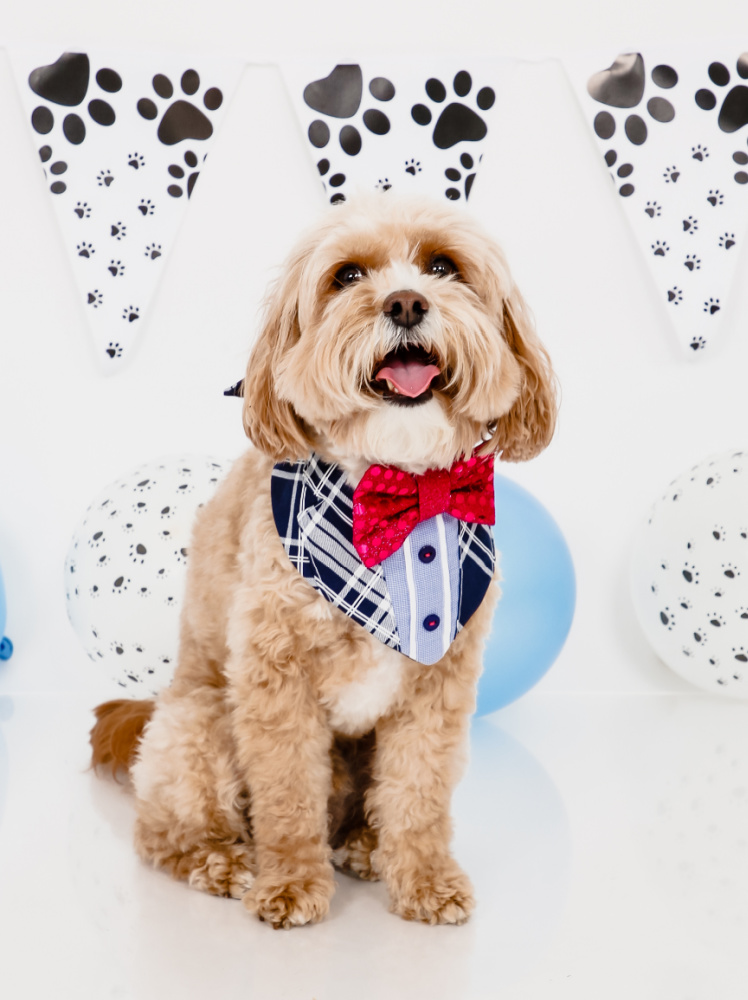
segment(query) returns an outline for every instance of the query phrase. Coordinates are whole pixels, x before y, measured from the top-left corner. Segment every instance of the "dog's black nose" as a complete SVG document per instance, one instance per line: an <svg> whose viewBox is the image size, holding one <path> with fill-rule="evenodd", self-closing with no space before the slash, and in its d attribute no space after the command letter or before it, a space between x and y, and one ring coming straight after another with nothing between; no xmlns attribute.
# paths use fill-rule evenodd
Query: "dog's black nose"
<svg viewBox="0 0 748 1000"><path fill-rule="evenodd" d="M412 291L406 290L400 290L390 294L385 301L383 307L383 313L397 325L408 329L417 325L421 322L429 308L427 300L422 296Z"/></svg>

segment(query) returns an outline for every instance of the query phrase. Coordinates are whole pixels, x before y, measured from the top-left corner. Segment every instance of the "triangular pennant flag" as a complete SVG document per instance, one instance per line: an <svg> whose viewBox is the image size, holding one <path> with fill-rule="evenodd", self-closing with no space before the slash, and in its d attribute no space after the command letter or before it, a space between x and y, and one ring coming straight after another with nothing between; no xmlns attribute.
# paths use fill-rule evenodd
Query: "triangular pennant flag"
<svg viewBox="0 0 748 1000"><path fill-rule="evenodd" d="M513 60L439 58L426 60L385 57L369 57L361 62L340 62L320 57L296 60L281 67L315 166L331 203L342 201L353 191L375 189L425 193L455 201L467 201L483 156L497 98L515 64Z"/></svg>
<svg viewBox="0 0 748 1000"><path fill-rule="evenodd" d="M642 51L586 57L567 61L567 68L585 117L608 167L618 195L682 345L689 356L697 356L714 343L724 312L742 243L748 236L748 108L748 55L738 47L706 43L697 47L658 45Z"/></svg>
<svg viewBox="0 0 748 1000"><path fill-rule="evenodd" d="M10 51L14 72L84 308L92 331L96 355L104 371L114 372L126 359L143 325L153 295L222 116L239 79L244 64L223 59L109 50L58 53L47 47Z"/></svg>

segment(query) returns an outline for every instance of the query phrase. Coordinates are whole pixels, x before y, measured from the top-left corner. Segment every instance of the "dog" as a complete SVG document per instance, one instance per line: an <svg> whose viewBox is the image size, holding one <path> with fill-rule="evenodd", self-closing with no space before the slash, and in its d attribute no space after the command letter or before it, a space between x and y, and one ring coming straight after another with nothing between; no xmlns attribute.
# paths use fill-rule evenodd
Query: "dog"
<svg viewBox="0 0 748 1000"><path fill-rule="evenodd" d="M278 929L323 919L334 890L334 869L387 884L393 913L430 924L461 924L475 906L471 882L450 854L450 798L463 767L484 642L499 592L490 525L493 519L492 460L521 461L537 455L553 437L557 406L555 375L501 251L468 214L447 203L399 198L389 191L337 204L297 243L268 297L263 325L250 355L243 387L243 424L253 447L239 459L196 519L189 557L178 661L172 684L153 701L114 701L98 706L91 736L94 766L129 772L136 802L135 848L144 860L201 890L241 899L248 910Z"/></svg>

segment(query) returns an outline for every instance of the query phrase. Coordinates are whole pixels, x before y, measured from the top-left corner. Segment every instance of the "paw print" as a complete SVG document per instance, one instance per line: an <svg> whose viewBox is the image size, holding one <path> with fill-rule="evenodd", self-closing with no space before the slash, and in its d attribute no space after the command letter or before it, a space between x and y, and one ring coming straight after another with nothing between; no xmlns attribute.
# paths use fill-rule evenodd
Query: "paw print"
<svg viewBox="0 0 748 1000"><path fill-rule="evenodd" d="M686 563L681 571L683 576L687 583L699 585L699 573L692 564Z"/></svg>
<svg viewBox="0 0 748 1000"><path fill-rule="evenodd" d="M661 216L661 207L659 203L655 201L647 201L644 210L647 215L651 218L653 218Z"/></svg>
<svg viewBox="0 0 748 1000"><path fill-rule="evenodd" d="M587 82L587 91L595 101L615 109L632 109L640 105L644 98L647 81L644 59L640 53L628 53L619 55L610 67L595 74ZM648 139L647 123L639 114L631 113L625 119L624 132L627 140L638 147ZM646 104L647 113L656 122L667 123L673 120L675 112L672 104L659 93L649 99ZM673 68L663 63L654 67L649 75L654 85L662 90L669 90L678 83L678 75ZM600 111L595 118L592 126L599 137L606 140L612 137L618 127L611 111Z"/></svg>
<svg viewBox="0 0 748 1000"><path fill-rule="evenodd" d="M458 101L452 101L440 113L432 134L432 140L438 149L447 149L461 141L479 141L486 137L487 127L483 118L465 104ZM467 71L461 70L455 75L452 86L455 97L466 98L470 94L473 84L472 78ZM441 81L435 78L430 78L425 85L426 94L433 103L441 105L447 97L447 89ZM475 102L479 110L487 111L495 104L495 92L490 86L484 86L476 93ZM427 126L432 122L432 111L425 104L416 104L411 109L411 116L418 125Z"/></svg>
<svg viewBox="0 0 748 1000"><path fill-rule="evenodd" d="M710 190L706 200L714 207L724 204L724 195L717 189L713 189L715 190Z"/></svg>
<svg viewBox="0 0 748 1000"><path fill-rule="evenodd" d="M120 220L116 223L111 225L110 231L110 235L120 241L126 237L127 227Z"/></svg>
<svg viewBox="0 0 748 1000"><path fill-rule="evenodd" d="M107 269L113 277L123 276L126 270L126 266L119 260L111 259Z"/></svg>
<svg viewBox="0 0 748 1000"><path fill-rule="evenodd" d="M676 183L680 175L680 171L674 166L666 168L663 174L666 183Z"/></svg>
<svg viewBox="0 0 748 1000"><path fill-rule="evenodd" d="M748 608L742 606L736 609L736 613L740 619L744 621L748 620Z"/></svg>
<svg viewBox="0 0 748 1000"><path fill-rule="evenodd" d="M733 161L742 166L748 165L748 155L743 151L736 151L733 155ZM748 183L748 173L743 170L738 170L734 176L734 180L739 184L743 185Z"/></svg>
<svg viewBox="0 0 748 1000"><path fill-rule="evenodd" d="M178 564L182 564L186 561L188 552L187 548L183 547L175 551L174 555Z"/></svg>
<svg viewBox="0 0 748 1000"><path fill-rule="evenodd" d="M405 161L405 172L413 176L422 171L421 162L414 159L409 160Z"/></svg>
<svg viewBox="0 0 748 1000"><path fill-rule="evenodd" d="M701 628L697 628L693 633L693 639L696 644L701 648L708 645L708 638L705 629Z"/></svg>
<svg viewBox="0 0 748 1000"><path fill-rule="evenodd" d="M151 592L147 586L141 586L136 592L138 597L144 598L150 596Z"/></svg>
<svg viewBox="0 0 748 1000"><path fill-rule="evenodd" d="M466 152L461 154L460 159L460 163L463 169L467 171L472 170L475 164L473 157ZM454 183L462 180L462 175L461 171L455 168L447 168L445 171L446 178ZM464 181L464 192L465 200L468 199L476 174L474 172L468 174ZM449 187L445 192L446 197L450 200L458 200L461 196L461 192L456 187Z"/></svg>
<svg viewBox="0 0 748 1000"><path fill-rule="evenodd" d="M97 176L97 182L98 186L104 186L108 188L113 182L115 178L109 170L104 170L99 172Z"/></svg>
<svg viewBox="0 0 748 1000"><path fill-rule="evenodd" d="M153 480L149 478L146 478L136 484L135 489L139 494L150 492L155 484Z"/></svg>
<svg viewBox="0 0 748 1000"><path fill-rule="evenodd" d="M121 345L117 342L110 342L104 352L112 359L121 357L123 352Z"/></svg>
<svg viewBox="0 0 748 1000"><path fill-rule="evenodd" d="M73 53L65 52L53 64L37 67L29 75L28 82L32 91L46 103L38 105L32 112L31 123L36 132L43 135L49 134L55 126L55 117L48 104L71 108L81 105L89 93L91 70L89 57L84 53ZM86 124L81 116L70 110L62 120L62 132L67 141L73 145L79 145L86 139ZM87 112L93 122L102 126L111 126L116 119L114 108L104 99L95 97L87 103ZM102 68L95 75L96 83L101 90L109 94L117 93L122 88L122 79L114 69Z"/></svg>
<svg viewBox="0 0 748 1000"><path fill-rule="evenodd" d="M735 233L724 233L719 239L719 247L728 250L735 245Z"/></svg>
<svg viewBox="0 0 748 1000"><path fill-rule="evenodd" d="M117 640L110 642L110 650L118 655L124 655L125 651L125 643Z"/></svg>
<svg viewBox="0 0 748 1000"><path fill-rule="evenodd" d="M303 94L304 102L314 111L334 119L351 119L359 112L363 98L363 75L359 64L338 64L327 77L312 82L305 87ZM374 135L386 135L390 130L391 124L389 118L378 108L371 108L363 111L362 124ZM354 156L360 152L363 142L361 134L354 125L348 124L341 127L338 137L339 146L347 155ZM331 135L328 123L320 118L311 123L308 130L308 139L315 148L322 149L329 143ZM395 96L395 88L391 81L383 77L376 77L369 82L368 89L374 99L381 102L388 102Z"/></svg>
<svg viewBox="0 0 748 1000"><path fill-rule="evenodd" d="M715 612L715 613L708 615L708 626L715 628L720 628L724 626L725 622L722 616Z"/></svg>
<svg viewBox="0 0 748 1000"><path fill-rule="evenodd" d="M112 588L112 593L117 594L121 594L127 591L130 583L130 579L123 576L119 576L113 581Z"/></svg>
<svg viewBox="0 0 748 1000"><path fill-rule="evenodd" d="M721 481L721 476L717 473L712 473L707 476L705 481L705 485L712 489L719 485Z"/></svg>
<svg viewBox="0 0 748 1000"><path fill-rule="evenodd" d="M679 305L683 298L683 293L677 286L672 288L667 291L667 296L668 302L674 305Z"/></svg>
<svg viewBox="0 0 748 1000"><path fill-rule="evenodd" d="M719 311L720 311L720 299L710 298L709 300L704 302L703 311L713 315Z"/></svg>
<svg viewBox="0 0 748 1000"><path fill-rule="evenodd" d="M711 534L713 539L718 542L725 542L726 533L724 527L721 525L715 525L712 530Z"/></svg>
<svg viewBox="0 0 748 1000"><path fill-rule="evenodd" d="M82 242L76 246L78 257L89 258L95 253L95 249L91 243Z"/></svg>
<svg viewBox="0 0 748 1000"><path fill-rule="evenodd" d="M160 510L160 515L162 519L168 519L174 516L175 510L174 506L168 505Z"/></svg>
<svg viewBox="0 0 748 1000"><path fill-rule="evenodd" d="M387 177L378 179L375 189L382 191L387 191L391 189L392 185Z"/></svg>
<svg viewBox="0 0 748 1000"><path fill-rule="evenodd" d="M137 207L138 211L140 211L143 216L149 216L154 214L155 210L155 206L150 199L141 199L140 203Z"/></svg>
<svg viewBox="0 0 748 1000"><path fill-rule="evenodd" d="M664 257L668 252L670 248L666 242L657 240L654 244L651 244L651 248L654 256L659 256Z"/></svg>
<svg viewBox="0 0 748 1000"><path fill-rule="evenodd" d="M740 576L740 572L732 563L726 563L728 564L723 564L721 568L724 576L729 580L733 580Z"/></svg>
<svg viewBox="0 0 748 1000"><path fill-rule="evenodd" d="M90 548L94 549L98 548L106 542L106 539L104 535L103 531L97 531L88 539L87 543Z"/></svg>
<svg viewBox="0 0 748 1000"><path fill-rule="evenodd" d="M137 564L142 565L146 562L147 549L141 542L130 546L130 559Z"/></svg>
<svg viewBox="0 0 748 1000"><path fill-rule="evenodd" d="M157 131L157 137L164 145L173 145L185 139L203 141L209 139L213 133L213 126L211 120L203 111L190 101L180 98L168 105L160 120ZM199 75L194 69L188 69L183 73L180 83L182 93L187 97L194 97L200 88L201 84ZM163 74L156 74L152 81L153 90L158 98L170 101L174 94L174 86L168 77ZM218 87L211 87L203 94L202 103L207 112L215 112L223 104L223 93ZM159 114L159 108L152 98L144 97L137 102L138 113L147 120L155 120Z"/></svg>
<svg viewBox="0 0 748 1000"><path fill-rule="evenodd" d="M50 167L50 172L57 177L66 172L68 166L66 162L62 160L57 160ZM39 155L42 163L46 163L52 158L52 148L48 145L44 145L39 150ZM50 191L55 194L59 194L64 193L67 187L64 181L56 180L50 186Z"/></svg>
<svg viewBox="0 0 748 1000"><path fill-rule="evenodd" d="M153 243L147 245L145 249L145 256L149 257L152 260L158 259L162 254L162 248L161 244Z"/></svg>
<svg viewBox="0 0 748 1000"><path fill-rule="evenodd" d="M94 309L98 308L102 303L103 301L103 295L98 289L94 289L94 292L87 292L87 304L93 306Z"/></svg>
<svg viewBox="0 0 748 1000"><path fill-rule="evenodd" d="M129 166L136 170L142 169L146 164L145 158L139 153L136 152L128 155L127 162Z"/></svg>
<svg viewBox="0 0 748 1000"><path fill-rule="evenodd" d="M692 158L698 161L702 162L709 157L709 152L707 147L698 144L692 147Z"/></svg>
<svg viewBox="0 0 748 1000"><path fill-rule="evenodd" d="M701 266L701 260L696 254L690 255L690 254L685 257L684 265L688 270L692 272L696 270L700 270Z"/></svg>
<svg viewBox="0 0 748 1000"><path fill-rule="evenodd" d="M86 218L90 218L91 214L91 209L87 202L77 202L75 207L73 210L76 215L81 219Z"/></svg>
<svg viewBox="0 0 748 1000"><path fill-rule="evenodd" d="M720 129L727 133L735 132L748 123L748 101L746 101L746 87L738 84L726 94L719 112L717 122ZM727 86L731 78L730 71L723 63L715 61L710 64L707 71L711 83L716 87L722 88ZM717 99L713 90L705 87L698 90L695 95L695 101L698 107L706 111L711 111L716 107ZM744 53L738 58L736 66L738 75L743 79L748 78L748 56Z"/></svg>
<svg viewBox="0 0 748 1000"><path fill-rule="evenodd" d="M734 659L741 663L748 663L748 652L745 647L742 646L732 647L732 652Z"/></svg>
<svg viewBox="0 0 748 1000"><path fill-rule="evenodd" d="M698 220L692 216L689 215L686 219L682 220L683 231L688 233L692 235L698 230Z"/></svg>
<svg viewBox="0 0 748 1000"><path fill-rule="evenodd" d="M193 172L188 176L186 184L187 198L191 197L192 192L200 172L196 169L198 165L198 157L193 151L187 150L183 157L186 167ZM182 181L186 175L185 169L180 164L171 164L168 168L168 172L170 176L178 180ZM167 188L167 192L173 197L181 197L184 192L181 184L170 184Z"/></svg>
<svg viewBox="0 0 748 1000"><path fill-rule="evenodd" d="M668 606L659 612L660 623L669 631L672 631L676 624L676 621L672 611Z"/></svg>
<svg viewBox="0 0 748 1000"><path fill-rule="evenodd" d="M140 318L139 313L139 308L131 305L124 308L122 315L123 319L130 323L134 322Z"/></svg>

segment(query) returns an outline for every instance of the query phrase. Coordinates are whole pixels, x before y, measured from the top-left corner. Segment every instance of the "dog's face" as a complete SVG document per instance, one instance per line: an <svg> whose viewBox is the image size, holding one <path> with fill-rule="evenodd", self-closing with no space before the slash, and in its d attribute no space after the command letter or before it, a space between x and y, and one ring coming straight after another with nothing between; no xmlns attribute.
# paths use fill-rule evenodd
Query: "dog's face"
<svg viewBox="0 0 748 1000"><path fill-rule="evenodd" d="M257 446L276 459L304 459L312 449L354 468L357 463L388 462L418 473L430 467L446 467L481 443L480 453L500 452L506 460L530 459L550 441L555 421L554 377L499 248L460 210L431 201L398 199L390 191L331 208L323 222L296 248L269 299L265 324L250 357L245 381L244 421L248 435Z"/></svg>

